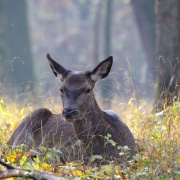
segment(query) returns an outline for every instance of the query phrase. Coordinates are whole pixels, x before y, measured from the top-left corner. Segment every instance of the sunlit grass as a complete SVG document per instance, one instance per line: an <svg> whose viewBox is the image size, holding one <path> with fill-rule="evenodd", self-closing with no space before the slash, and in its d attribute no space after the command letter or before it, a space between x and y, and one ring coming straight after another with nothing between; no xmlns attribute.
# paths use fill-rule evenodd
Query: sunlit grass
<svg viewBox="0 0 180 180"><path fill-rule="evenodd" d="M8 154L6 160L12 163L13 165L35 170L54 173L54 175L66 177L74 179L76 178L83 179L150 179L180 179L180 107L180 103L176 102L173 106L166 109L162 112L157 114L153 114L148 106L148 102L142 100L137 103L134 99L130 99L128 103L120 103L118 106L112 107L120 116L130 128L136 140L138 151L131 161L129 161L129 165L119 164L112 162L108 165L97 166L93 165L89 166L85 165L81 162L69 162L64 165L62 164L55 165L48 162L47 159L52 154L48 151L43 158L38 157L33 161L28 159L29 154L20 148L19 149ZM13 131L24 117L35 109L35 106L20 107L14 102L5 102L2 97L0 100L0 113L1 117L0 122L0 154L4 146ZM47 99L43 106L49 108L55 112L60 112L59 105L55 104L53 99Z"/></svg>

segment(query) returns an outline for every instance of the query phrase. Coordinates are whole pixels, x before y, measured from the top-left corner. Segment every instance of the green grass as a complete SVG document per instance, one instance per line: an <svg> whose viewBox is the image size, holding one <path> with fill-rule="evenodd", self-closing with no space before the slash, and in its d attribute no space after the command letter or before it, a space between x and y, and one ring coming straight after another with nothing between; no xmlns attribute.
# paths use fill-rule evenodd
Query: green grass
<svg viewBox="0 0 180 180"><path fill-rule="evenodd" d="M14 166L46 172L52 173L57 176L67 177L71 179L153 179L160 179L164 180L173 179L180 179L180 103L176 102L172 107L167 108L161 113L156 115L151 113L150 108L146 105L149 103L143 100L137 103L131 98L128 103L120 104L112 109L116 111L130 128L136 140L138 151L129 163L128 166L114 162L110 162L109 165L103 165L99 166L93 165L85 165L81 162L69 162L64 165L62 164L55 165L47 162L47 159L52 156L52 152L48 150L43 157L37 157L34 161L28 160L28 152L23 152L22 148L19 149L10 153L6 152L7 154L6 160L10 162ZM0 154L1 154L6 142L15 128L16 128L23 117L34 110L37 107L29 105L20 108L17 104L11 101L6 101L2 98L0 98ZM54 103L53 99L48 99L45 103L45 107L52 109L56 112L60 111L59 106ZM0 170L4 168L0 166Z"/></svg>

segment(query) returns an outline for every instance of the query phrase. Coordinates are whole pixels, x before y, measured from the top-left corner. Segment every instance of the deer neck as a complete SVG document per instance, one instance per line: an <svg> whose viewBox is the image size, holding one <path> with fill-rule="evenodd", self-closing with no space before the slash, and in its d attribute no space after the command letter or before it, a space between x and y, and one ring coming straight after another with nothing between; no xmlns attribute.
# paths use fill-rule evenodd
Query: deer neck
<svg viewBox="0 0 180 180"><path fill-rule="evenodd" d="M97 130L99 129L98 127L103 124L103 112L98 105L95 99L95 97L92 102L87 109L87 112L83 118L84 119L78 120L77 120L72 124L74 124L74 128L77 135L79 139L84 141L85 142L89 142L87 141L91 140L92 136L96 135Z"/></svg>

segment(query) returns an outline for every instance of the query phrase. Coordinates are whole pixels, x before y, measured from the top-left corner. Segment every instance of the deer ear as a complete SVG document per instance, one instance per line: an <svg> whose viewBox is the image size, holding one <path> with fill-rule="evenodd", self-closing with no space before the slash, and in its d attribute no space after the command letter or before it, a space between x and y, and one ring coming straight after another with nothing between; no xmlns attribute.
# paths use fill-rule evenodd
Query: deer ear
<svg viewBox="0 0 180 180"><path fill-rule="evenodd" d="M91 79L96 82L97 81L106 77L107 77L111 69L113 61L113 57L111 56L110 56L105 60L103 61L95 68L94 69L91 73Z"/></svg>
<svg viewBox="0 0 180 180"><path fill-rule="evenodd" d="M55 61L51 58L50 54L47 54L47 58L50 66L55 76L60 78L62 80L63 75L66 74L67 70L62 66Z"/></svg>

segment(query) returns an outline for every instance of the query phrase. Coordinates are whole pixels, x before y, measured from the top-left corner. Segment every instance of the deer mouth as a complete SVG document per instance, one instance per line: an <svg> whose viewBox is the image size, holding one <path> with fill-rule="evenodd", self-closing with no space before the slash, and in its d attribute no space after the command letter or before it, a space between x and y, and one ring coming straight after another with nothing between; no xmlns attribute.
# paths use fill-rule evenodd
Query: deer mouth
<svg viewBox="0 0 180 180"><path fill-rule="evenodd" d="M76 121L76 118L66 118L64 117L67 122L72 122Z"/></svg>
<svg viewBox="0 0 180 180"><path fill-rule="evenodd" d="M74 109L64 109L62 113L62 115L66 120L68 122L73 122L77 119L78 111Z"/></svg>

